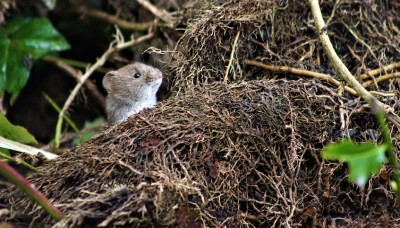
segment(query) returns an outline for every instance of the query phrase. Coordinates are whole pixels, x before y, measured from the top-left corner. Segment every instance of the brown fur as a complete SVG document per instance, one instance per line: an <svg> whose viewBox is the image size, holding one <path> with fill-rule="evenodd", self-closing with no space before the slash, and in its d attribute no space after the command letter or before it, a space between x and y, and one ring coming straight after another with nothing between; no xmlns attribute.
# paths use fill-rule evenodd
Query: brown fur
<svg viewBox="0 0 400 228"><path fill-rule="evenodd" d="M153 107L156 103L156 93L162 81L162 74L160 70L151 66L143 64L144 63L135 62L119 69L115 71L108 72L103 79L103 86L106 90L108 94L106 101L106 110L108 122L110 124L119 123L130 116L139 112L143 109ZM134 77L137 72L141 75L138 79Z"/></svg>

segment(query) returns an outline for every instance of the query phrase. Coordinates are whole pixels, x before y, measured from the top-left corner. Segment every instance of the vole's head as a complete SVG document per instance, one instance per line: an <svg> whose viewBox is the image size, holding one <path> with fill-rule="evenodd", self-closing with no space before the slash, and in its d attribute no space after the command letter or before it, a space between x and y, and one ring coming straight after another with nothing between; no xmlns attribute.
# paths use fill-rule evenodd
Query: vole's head
<svg viewBox="0 0 400 228"><path fill-rule="evenodd" d="M138 96L142 94L156 93L162 81L162 74L160 70L151 66L142 63L136 62L119 69L115 71L111 71L107 73L104 77L102 82L103 86L106 90L109 95L116 96L121 98L128 97Z"/></svg>

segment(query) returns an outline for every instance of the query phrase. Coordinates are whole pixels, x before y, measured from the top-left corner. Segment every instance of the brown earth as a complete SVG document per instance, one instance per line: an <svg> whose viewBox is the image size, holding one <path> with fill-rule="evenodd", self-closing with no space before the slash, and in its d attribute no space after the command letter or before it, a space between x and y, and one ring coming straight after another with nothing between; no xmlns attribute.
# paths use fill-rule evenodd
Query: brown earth
<svg viewBox="0 0 400 228"><path fill-rule="evenodd" d="M188 21L187 29L178 43L168 72L173 95L153 109L147 110L99 134L89 142L40 167L29 179L67 215L57 226L130 226L229 227L248 226L252 227L291 226L347 226L383 227L396 225L400 219L394 194L389 186L391 170L385 165L379 174L372 177L365 188L361 189L347 182L347 168L343 164L323 160L320 156L321 148L330 142L349 137L359 142L370 140L380 142L380 133L373 117L363 101L321 81L301 79L297 76L278 74L242 65L245 59L257 60L268 64L293 67L334 74L320 45L306 1L245 1L220 2L210 1L187 13L193 17ZM399 61L400 47L398 28L400 24L400 5L394 1L341 1L338 5L324 1L322 5L323 15L327 16L329 33L339 55L352 72L357 75L380 66ZM11 210L10 220L27 223L51 225L55 223L19 191L12 189L1 193ZM382 92L399 91L399 82L395 79L379 83L368 89ZM225 74L236 35L239 34L231 68L226 79ZM389 96L380 99L399 112L398 98ZM394 145L398 152L400 135L397 128L391 126Z"/></svg>

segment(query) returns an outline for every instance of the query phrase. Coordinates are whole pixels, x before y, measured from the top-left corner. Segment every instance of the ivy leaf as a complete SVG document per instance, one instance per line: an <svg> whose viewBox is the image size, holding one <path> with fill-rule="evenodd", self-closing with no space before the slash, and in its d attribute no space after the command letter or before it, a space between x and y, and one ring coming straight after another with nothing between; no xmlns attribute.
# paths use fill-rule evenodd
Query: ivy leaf
<svg viewBox="0 0 400 228"><path fill-rule="evenodd" d="M10 44L10 40L6 37L2 35L0 35L0 97L2 97L6 88L6 70L9 46Z"/></svg>
<svg viewBox="0 0 400 228"><path fill-rule="evenodd" d="M69 44L66 41L61 35L52 25L48 19L44 18L35 18L24 24L12 35L12 40L17 42L17 46L31 54L34 59L38 58L52 51L61 51L70 48Z"/></svg>
<svg viewBox="0 0 400 228"><path fill-rule="evenodd" d="M33 19L29 17L17 17L7 21L7 24L1 27L0 28L0 33L5 35L9 36L16 32L16 31L20 29L21 26L27 23Z"/></svg>
<svg viewBox="0 0 400 228"><path fill-rule="evenodd" d="M381 145L376 145L372 142L368 142L361 144L357 144L350 140L345 140L340 142L330 144L323 149L322 156L324 159L337 160L348 163L349 169L349 181L355 183L359 186L363 188L371 174L379 172L382 164L386 162L386 158L385 151L387 147L385 144Z"/></svg>
<svg viewBox="0 0 400 228"><path fill-rule="evenodd" d="M6 76L5 74L6 82L6 91L12 94L12 100L15 100L18 95L20 91L25 85L29 77L30 72L32 64L32 60L31 56L27 52L20 48L21 47L16 46L8 54L6 69Z"/></svg>
<svg viewBox="0 0 400 228"><path fill-rule="evenodd" d="M1 136L8 139L26 144L31 144L29 143L37 144L37 142L35 138L24 128L20 126L16 126L11 124L1 112L0 113L0 136Z"/></svg>
<svg viewBox="0 0 400 228"><path fill-rule="evenodd" d="M20 91L25 85L28 79L33 61L51 52L65 50L70 48L69 44L64 38L52 25L48 19L44 18L17 18L12 20L11 20L4 26L0 28L0 56L0 97L3 97L5 91L10 92L12 102L16 99Z"/></svg>

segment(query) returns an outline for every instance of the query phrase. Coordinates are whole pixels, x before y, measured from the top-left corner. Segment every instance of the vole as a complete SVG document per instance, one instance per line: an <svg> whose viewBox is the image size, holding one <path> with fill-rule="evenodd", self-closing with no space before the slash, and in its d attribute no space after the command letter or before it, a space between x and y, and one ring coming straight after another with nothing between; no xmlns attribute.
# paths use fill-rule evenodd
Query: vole
<svg viewBox="0 0 400 228"><path fill-rule="evenodd" d="M156 94L162 82L162 72L158 69L142 63L136 62L125 66L115 71L108 72L104 77L102 83L108 94L106 100L106 112L109 125L113 125L124 120L130 116L139 112L145 108L149 108L154 107L157 101Z"/></svg>

